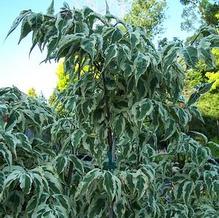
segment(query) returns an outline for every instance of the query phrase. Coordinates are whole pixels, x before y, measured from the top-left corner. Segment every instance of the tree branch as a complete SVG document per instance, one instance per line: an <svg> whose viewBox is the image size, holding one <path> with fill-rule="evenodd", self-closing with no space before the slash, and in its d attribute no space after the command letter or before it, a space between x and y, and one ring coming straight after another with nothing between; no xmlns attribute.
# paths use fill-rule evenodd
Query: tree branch
<svg viewBox="0 0 219 218"><path fill-rule="evenodd" d="M109 161L109 165L110 169L112 169L115 161L115 152L113 136L112 129L110 126L111 115L110 111L109 106L108 92L106 86L106 80L104 72L102 72L102 76L104 91L104 97L106 113L106 118L108 122L108 129L107 136L109 148L108 153Z"/></svg>

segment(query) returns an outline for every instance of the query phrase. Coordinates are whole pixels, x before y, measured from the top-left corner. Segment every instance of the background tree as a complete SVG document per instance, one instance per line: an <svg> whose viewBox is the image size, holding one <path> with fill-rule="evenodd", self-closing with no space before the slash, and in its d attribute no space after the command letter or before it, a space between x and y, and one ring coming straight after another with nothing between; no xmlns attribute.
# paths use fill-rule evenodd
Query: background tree
<svg viewBox="0 0 219 218"><path fill-rule="evenodd" d="M219 27L219 5L218 1L202 0L183 0L179 1L185 6L182 16L184 20L182 23L182 29L190 31L193 27L194 29L194 25L193 25L195 20L199 20L199 21L202 25L203 23L215 27Z"/></svg>
<svg viewBox="0 0 219 218"><path fill-rule="evenodd" d="M156 35L162 31L162 23L165 17L166 1L164 0L137 0L133 0L131 3L131 8L129 12L126 15L124 19L126 22L131 24L135 26L139 26L145 28L147 32L148 36Z"/></svg>
<svg viewBox="0 0 219 218"><path fill-rule="evenodd" d="M205 123L203 124L197 121L190 126L192 126L197 129L201 132L205 134L208 138L215 142L219 142L219 114L219 69L219 49L213 49L212 54L216 61L216 68L210 71L202 61L197 64L195 69L190 69L187 74L186 79L186 84L185 91L188 95L192 92L194 87L204 82L212 82L212 87L209 93L208 93L200 99L198 103L198 107L202 113ZM219 147L212 148L214 151L214 154L218 159L219 155Z"/></svg>
<svg viewBox="0 0 219 218"><path fill-rule="evenodd" d="M186 79L186 92L192 92L193 87L197 85L202 82L213 82L211 92L201 98L198 104L199 108L203 114L205 122L204 125L199 122L195 125L193 124L190 126L194 126L207 135L212 141L218 142L219 128L219 113L218 115L219 107L219 91L218 86L219 60L219 48L214 48L216 49L212 49L211 54L216 61L216 67L208 66L200 61L198 65L193 69L188 71ZM200 0L202 1L181 1L186 7L184 12L188 20L188 28L192 19L187 14L187 12L196 10L196 17L200 17L200 22L205 30L201 33L197 30L192 36L187 39L187 43L193 43L194 40L199 41L213 32L218 35L219 31L218 27L219 23L219 5L218 1ZM219 157L219 150L216 146L214 150L215 156Z"/></svg>
<svg viewBox="0 0 219 218"><path fill-rule="evenodd" d="M69 75L66 75L66 74L64 70L64 59L63 59L61 60L60 60L57 66L56 74L57 76L58 81L57 84L57 90L59 91L63 91L67 86L69 82Z"/></svg>

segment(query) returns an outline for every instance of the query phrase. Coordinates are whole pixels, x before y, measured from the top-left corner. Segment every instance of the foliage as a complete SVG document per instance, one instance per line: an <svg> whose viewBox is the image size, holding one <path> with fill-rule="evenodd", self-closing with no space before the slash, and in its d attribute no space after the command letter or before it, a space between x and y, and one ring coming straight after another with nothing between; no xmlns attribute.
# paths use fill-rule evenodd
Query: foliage
<svg viewBox="0 0 219 218"><path fill-rule="evenodd" d="M205 20L206 24L208 25L212 25L216 27L219 27L219 3L215 1L213 3L208 0L202 0L200 4L199 9L201 13L202 19Z"/></svg>
<svg viewBox="0 0 219 218"><path fill-rule="evenodd" d="M131 8L128 14L125 16L124 20L129 23L135 26L139 26L145 28L149 37L149 35L151 36L160 33L162 29L162 20L163 22L165 16L164 13L166 6L166 1L164 0L152 0L148 1L144 0L133 0L132 3Z"/></svg>
<svg viewBox="0 0 219 218"><path fill-rule="evenodd" d="M213 90L217 90L219 87L219 72L214 73L208 72L205 74L208 79L208 81L213 83L212 86L211 90L212 89Z"/></svg>
<svg viewBox="0 0 219 218"><path fill-rule="evenodd" d="M36 214L38 209L45 207L49 208L49 202L47 205L46 201L49 200L50 195L57 194L57 203L55 207L57 207L64 212L63 205L58 202L58 197L66 199L58 193L61 187L60 183L57 179L57 173L51 170L52 166L48 164L50 160L52 161L56 156L54 145L53 146L50 133L51 129L51 124L53 124L55 120L55 116L47 105L43 102L27 96L14 87L15 88L6 88L0 89L0 100L1 104L0 111L0 179L0 216L5 217L9 216L13 217L17 217L21 214L27 217L31 214ZM45 199L38 202L39 198ZM36 204L39 207L35 208Z"/></svg>
<svg viewBox="0 0 219 218"><path fill-rule="evenodd" d="M215 1L207 0L180 0L181 3L185 6L184 9L182 16L184 19L181 26L182 26L182 29L186 30L190 30L194 27L193 22L194 24L194 20L199 20L199 22L216 27L219 27L219 5L218 1L214 0Z"/></svg>
<svg viewBox="0 0 219 218"><path fill-rule="evenodd" d="M208 79L208 81L213 83L212 86L212 90L216 91L219 90L219 70L215 72L208 72L205 74ZM215 58L216 62L216 64L218 67L219 69L219 49L217 48L218 49L213 49L213 51L212 52Z"/></svg>
<svg viewBox="0 0 219 218"><path fill-rule="evenodd" d="M57 89L58 91L62 91L66 88L68 83L69 83L69 75L66 75L65 71L64 73L64 60L62 60L64 59L60 60L58 64L56 73L58 78Z"/></svg>
<svg viewBox="0 0 219 218"><path fill-rule="evenodd" d="M219 133L219 106L218 108L219 102L219 96L218 92L216 93L208 93L200 98L199 102L198 102L197 106L202 114L203 115L204 123L201 122L195 119L191 122L190 127L191 130L197 130L202 133L206 135L209 139L211 141L218 143L219 137L218 139ZM218 148L216 145L214 149L214 144L210 144L210 147L212 151L212 153L218 160L219 158L219 153Z"/></svg>
<svg viewBox="0 0 219 218"><path fill-rule="evenodd" d="M205 116L209 116L213 118L214 116L214 118L219 120L219 94L217 93L209 93L207 94L201 98L198 104L199 107L202 112Z"/></svg>
<svg viewBox="0 0 219 218"><path fill-rule="evenodd" d="M28 96L33 97L37 97L37 94L35 89L34 88L30 88L29 90L28 88L27 94Z"/></svg>
<svg viewBox="0 0 219 218"><path fill-rule="evenodd" d="M41 50L47 49L46 61L53 60L58 61L64 57L64 70L69 76L69 85L57 97L57 101L62 103L66 111L65 117L59 118L47 111L46 105L42 110L44 118L35 123L34 117L39 111L37 100L32 99L31 105L24 101L27 108L33 107L33 127L40 124L35 144L31 144L31 138L23 139L31 148L33 158L26 167L25 162L15 162L13 147L4 135L8 130L2 122L3 140L1 150L2 154L1 177L1 214L16 217L23 215L37 217L188 217L217 217L219 208L217 204L218 200L219 168L218 163L213 160L210 150L204 145L208 143L205 136L197 132L188 132L188 124L194 116L202 119L194 103L212 87L207 83L199 85L182 108L179 102L183 91L185 67L195 67L200 56L209 62L209 56L203 56L203 43L196 47L183 45L177 42L166 46L158 52L148 38L143 28L133 27L119 20L107 11L105 16L99 15L89 8L81 10L72 9L65 3L60 12L54 15L52 5L47 14L35 13L29 10L22 12L12 25L9 34L21 23L21 40L31 32L33 37L33 47L38 45ZM204 38L206 53L216 46L217 36L212 34L210 38ZM11 102L0 108L3 114L10 112ZM11 137L16 138L17 125L13 127ZM16 198L16 206L9 205ZM81 73L88 64L88 70ZM14 118L15 124L21 119ZM35 154L37 148L43 150ZM196 136L203 140L195 141ZM183 58L185 65L180 64ZM22 149L27 148L24 142ZM26 111L22 107L21 114ZM22 98L17 102L23 102Z"/></svg>
<svg viewBox="0 0 219 218"><path fill-rule="evenodd" d="M194 119L190 126L191 129L194 128L207 135L208 138L215 142L218 140L219 132L219 91L218 87L219 81L218 75L219 75L219 48L215 48L211 50L211 54L215 61L215 68L210 68L202 61L198 62L194 69L187 70L186 80L185 93L189 96L193 89L193 87L198 86L200 83L211 82L212 86L210 92L204 96L201 97L197 105L203 116L205 123L203 124ZM197 33L189 40L194 40L195 37L199 41L204 37L203 34ZM214 156L219 157L219 153L216 146L213 152ZM215 30L210 28L209 32L212 31L218 34ZM208 31L204 31L204 34L209 34ZM211 149L213 146L211 143Z"/></svg>

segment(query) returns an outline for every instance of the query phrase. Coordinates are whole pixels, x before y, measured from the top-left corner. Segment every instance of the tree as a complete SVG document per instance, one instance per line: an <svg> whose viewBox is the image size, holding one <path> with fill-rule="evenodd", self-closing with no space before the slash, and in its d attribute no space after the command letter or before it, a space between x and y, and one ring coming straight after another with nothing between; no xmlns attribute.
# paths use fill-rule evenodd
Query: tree
<svg viewBox="0 0 219 218"><path fill-rule="evenodd" d="M184 22L182 22L182 29L186 30L190 30L195 27L193 26L194 20L199 20L200 23L204 23L204 24L213 26L214 27L219 27L219 4L217 1L203 0L183 0L179 1L185 6L182 16L184 18ZM201 20L199 18L200 16Z"/></svg>
<svg viewBox="0 0 219 218"><path fill-rule="evenodd" d="M21 39L29 33L33 33L33 46L38 45L41 49L46 48L48 53L45 61L53 59L57 61L65 57L64 66L68 74L70 83L58 97L66 109L66 116L61 118L55 116L50 122L40 125L38 137L42 140L37 141L25 138L32 146L29 154L34 155L38 146L43 152L37 152L40 161L34 161L34 166L25 165L22 161L17 163L12 157L7 163L7 154L14 155L14 140L8 141L6 136L2 144L8 145L3 151L1 178L2 185L0 214L9 216L70 217L197 217L217 216L219 196L217 190L219 179L219 166L212 158L210 150L204 146L208 143L202 134L188 131L188 124L193 116L202 117L194 104L200 96L211 88L211 84L201 84L185 103L183 108L179 106L183 88L184 69L179 60L183 59L188 68L195 65L199 58L207 59L201 53L203 42L199 47L185 46L178 42L167 45L162 51L157 51L148 38L143 28L131 27L116 18L108 12L105 16L99 15L89 8L81 10L72 9L65 3L59 14L53 15L53 6L49 7L47 14L35 13L29 10L23 11L10 28L9 35L21 23ZM206 53L214 46L215 35L210 38L204 38ZM3 124L1 132L12 131L12 138L17 127L7 129ZM11 101L5 103L1 110L4 116ZM45 117L41 118L39 122L46 121L49 114L45 112ZM195 134L202 138L199 142L194 139ZM88 71L81 74L83 68L88 65ZM2 99L4 103L8 95L3 93ZM11 207L10 202L16 200L16 206ZM45 130L48 135L44 140ZM20 118L15 118L17 124ZM23 105L31 108L27 103Z"/></svg>
<svg viewBox="0 0 219 218"><path fill-rule="evenodd" d="M133 0L132 3L130 11L127 14L124 19L126 22L132 24L132 25L142 27L146 29L148 37L149 36L156 35L162 31L162 23L164 19L165 15L164 16L164 11L166 7L166 1L164 0L152 0L148 1L142 0Z"/></svg>

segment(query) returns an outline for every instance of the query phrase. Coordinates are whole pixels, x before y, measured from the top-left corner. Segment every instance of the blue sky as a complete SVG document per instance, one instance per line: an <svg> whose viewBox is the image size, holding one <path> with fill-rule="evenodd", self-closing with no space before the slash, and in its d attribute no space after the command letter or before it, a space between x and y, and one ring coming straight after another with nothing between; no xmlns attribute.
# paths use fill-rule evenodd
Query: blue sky
<svg viewBox="0 0 219 218"><path fill-rule="evenodd" d="M31 9L37 12L45 12L51 0L0 0L0 17L1 15L0 24L0 87L10 86L14 85L25 92L31 87L34 87L38 93L42 93L47 97L51 94L56 85L57 79L55 74L56 68L56 64L39 64L46 55L40 53L37 48L34 50L29 58L28 54L31 43L31 38L30 36L22 41L20 45L18 46L17 42L19 38L19 28L6 40L4 40L7 33L13 21L22 9ZM161 35L170 39L177 37L184 39L189 35L187 33L180 30L182 7L179 0L167 0L168 6L166 13L166 20L164 24L165 32ZM65 0L71 6L75 6L76 8L80 8L86 5L101 13L105 13L105 0L79 0L75 1L71 0ZM118 4L118 1L114 0L108 0L108 5L109 3L111 13L115 14L118 16L123 16L128 7L124 4ZM57 11L62 5L64 0L55 0L55 7Z"/></svg>

